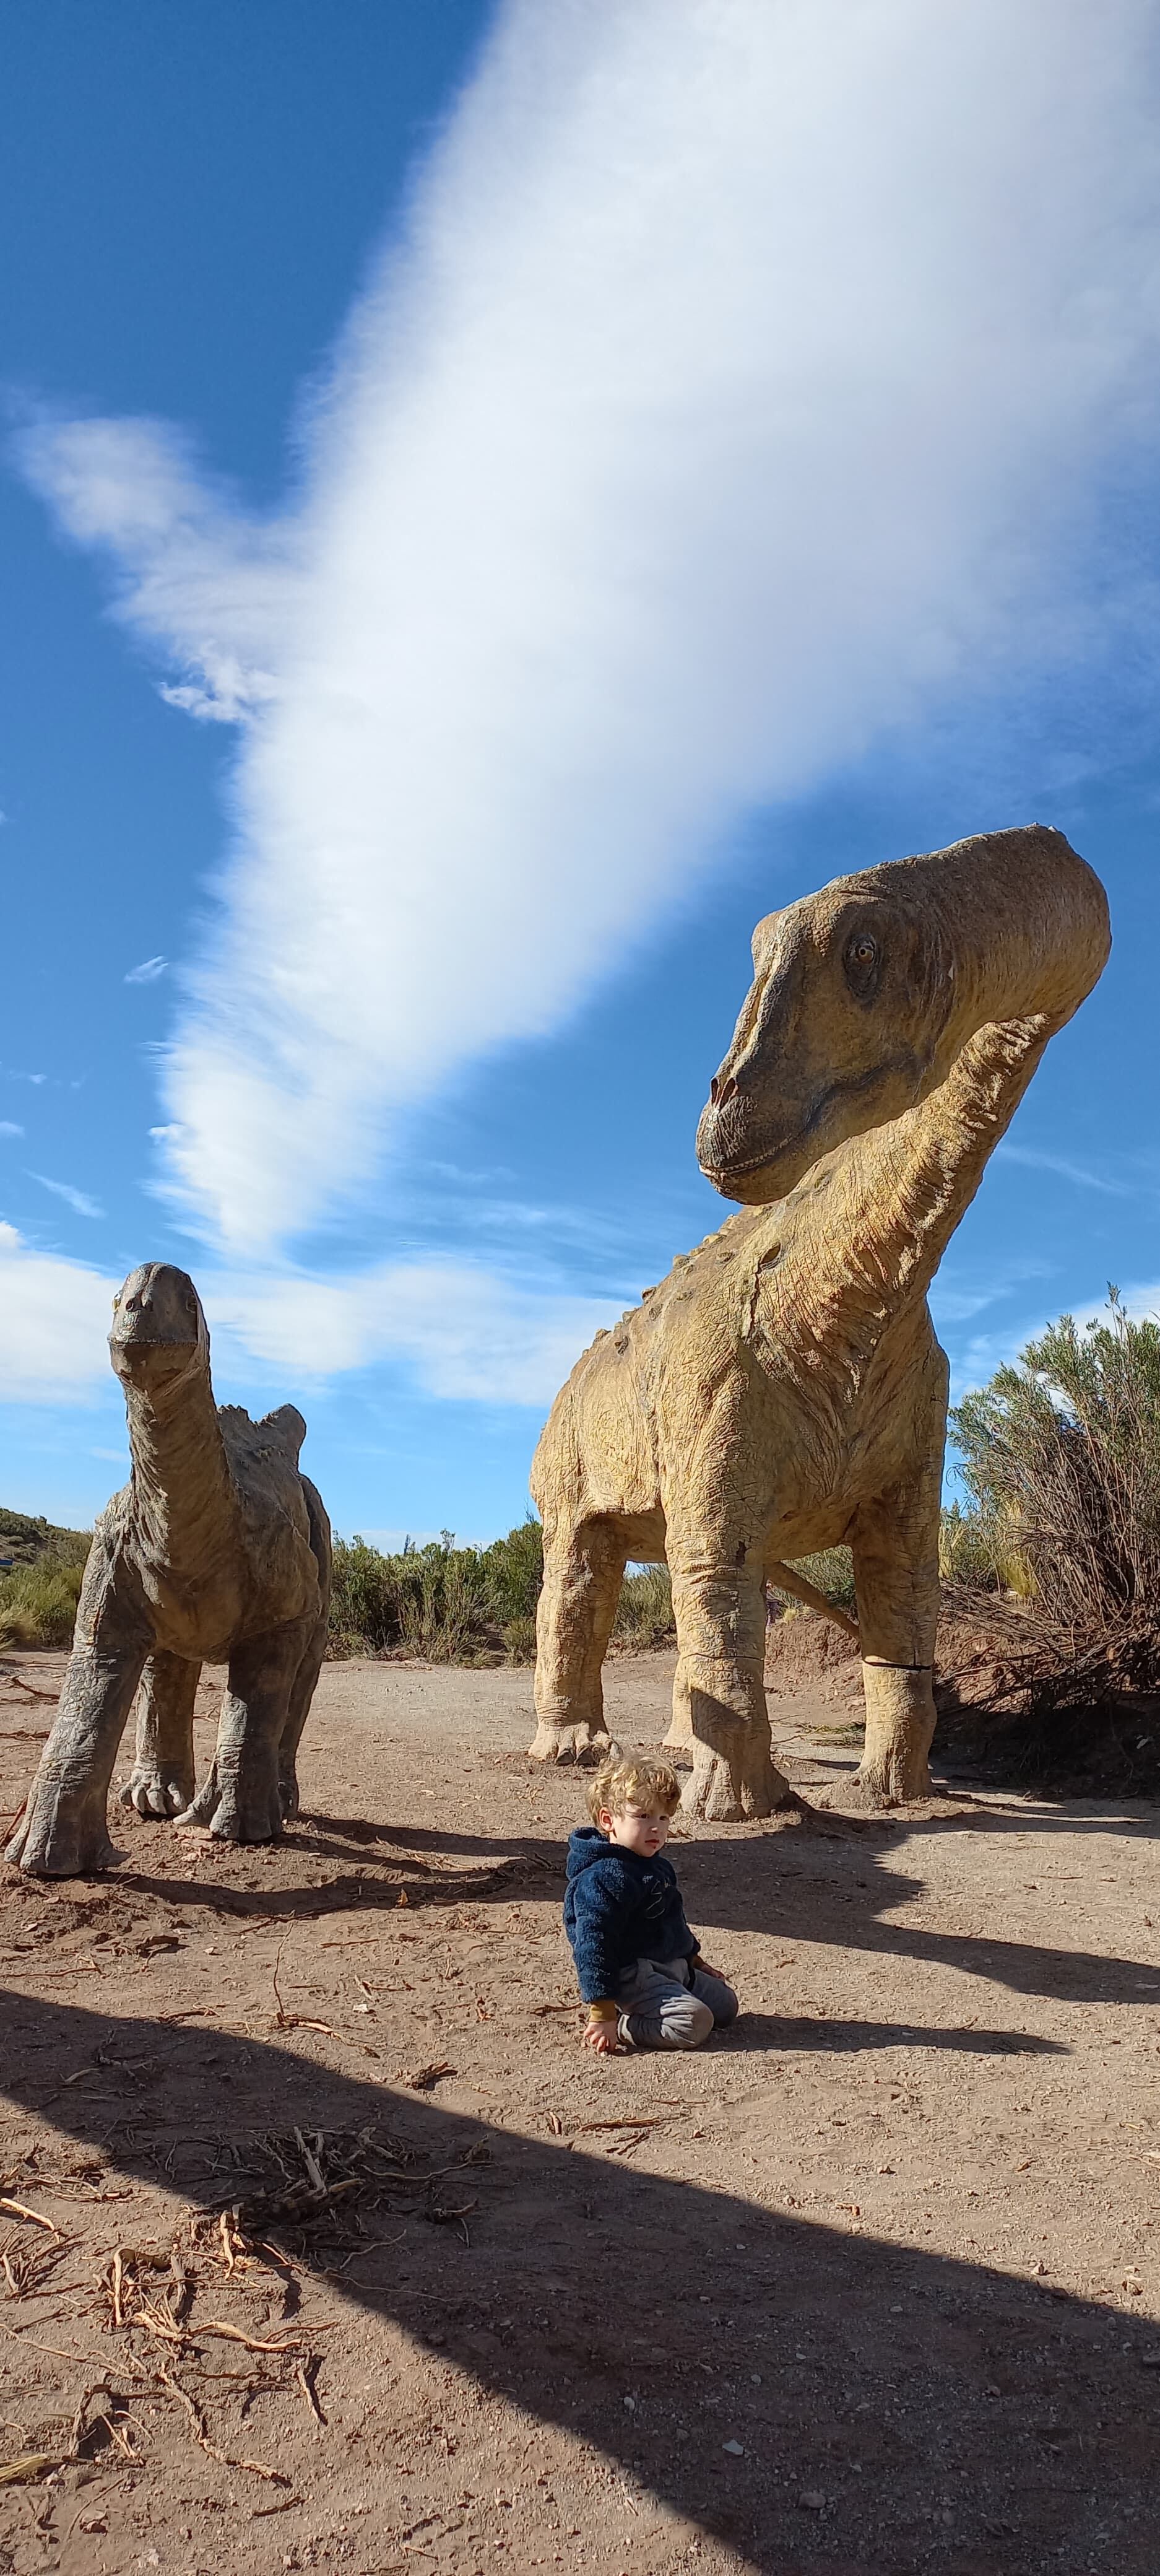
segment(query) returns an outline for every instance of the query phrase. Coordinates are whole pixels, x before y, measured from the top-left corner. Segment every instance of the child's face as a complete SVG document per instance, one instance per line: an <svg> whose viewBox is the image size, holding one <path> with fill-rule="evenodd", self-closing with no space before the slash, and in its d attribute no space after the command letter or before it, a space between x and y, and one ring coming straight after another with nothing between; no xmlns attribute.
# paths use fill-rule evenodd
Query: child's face
<svg viewBox="0 0 1160 2576"><path fill-rule="evenodd" d="M643 1857L651 1857L661 1850L669 1834L671 1819L666 1812L659 1810L645 1810L631 1804L618 1815L602 1808L597 1821L611 1841L629 1849Z"/></svg>

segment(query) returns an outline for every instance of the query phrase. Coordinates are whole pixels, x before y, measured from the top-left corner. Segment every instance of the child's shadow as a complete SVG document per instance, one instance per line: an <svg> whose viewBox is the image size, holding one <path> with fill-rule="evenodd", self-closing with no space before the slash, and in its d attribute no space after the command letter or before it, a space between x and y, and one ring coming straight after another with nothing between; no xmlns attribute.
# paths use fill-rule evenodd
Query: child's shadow
<svg viewBox="0 0 1160 2576"><path fill-rule="evenodd" d="M734 2054L829 2050L854 2053L868 2049L910 2047L984 2055L1070 2055L1065 2043L1017 2030L940 2026L928 2027L745 2011L744 2006L735 2023L715 2034L709 2045L716 2051L723 2048Z"/></svg>

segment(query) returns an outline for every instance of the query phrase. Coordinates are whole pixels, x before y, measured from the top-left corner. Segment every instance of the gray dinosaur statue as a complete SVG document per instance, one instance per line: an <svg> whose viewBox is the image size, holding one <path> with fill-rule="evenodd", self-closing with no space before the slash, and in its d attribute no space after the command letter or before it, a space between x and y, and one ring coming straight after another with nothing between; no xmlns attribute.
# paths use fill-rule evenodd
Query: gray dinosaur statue
<svg viewBox="0 0 1160 2576"><path fill-rule="evenodd" d="M176 1267L150 1262L131 1274L116 1299L109 1343L112 1364L125 1389L132 1459L132 1477L96 1521L57 1718L7 1857L32 1875L67 1876L105 1869L116 1857L107 1831L107 1800L113 1765L134 1697L145 1680L134 1768L122 1798L142 1815L206 1826L221 1839L252 1843L273 1839L297 1807L296 1753L324 1655L331 1577L331 1532L321 1498L296 1464L307 1425L290 1404L255 1423L243 1408L214 1405L207 1324L193 1281ZM194 1699L203 1660L229 1664L215 1756L207 1778L195 1792L192 1741Z"/></svg>

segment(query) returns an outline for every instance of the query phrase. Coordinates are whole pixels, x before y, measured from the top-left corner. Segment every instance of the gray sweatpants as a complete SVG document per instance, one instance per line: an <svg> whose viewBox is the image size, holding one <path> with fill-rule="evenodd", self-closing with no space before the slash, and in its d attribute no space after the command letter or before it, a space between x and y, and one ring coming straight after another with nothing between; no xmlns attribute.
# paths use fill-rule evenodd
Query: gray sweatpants
<svg viewBox="0 0 1160 2576"><path fill-rule="evenodd" d="M622 1975L617 1995L619 2036L639 2048L686 2049L699 2047L716 2027L732 2023L738 2012L737 1996L724 1980L704 1973L682 1957L663 1960L637 1959Z"/></svg>

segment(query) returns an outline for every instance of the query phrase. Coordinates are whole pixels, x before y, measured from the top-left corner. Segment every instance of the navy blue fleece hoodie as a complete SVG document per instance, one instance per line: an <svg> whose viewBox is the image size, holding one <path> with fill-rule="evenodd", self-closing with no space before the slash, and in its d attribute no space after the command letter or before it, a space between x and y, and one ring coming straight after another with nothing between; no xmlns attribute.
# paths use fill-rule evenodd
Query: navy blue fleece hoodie
<svg viewBox="0 0 1160 2576"><path fill-rule="evenodd" d="M663 1959L698 1956L699 1945L687 1922L673 1865L660 1854L647 1859L611 1841L592 1825L573 1830L568 1847L564 1924L573 1951L582 1999L588 2003L615 1997L622 1972L640 1957Z"/></svg>

